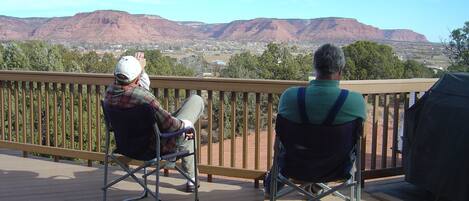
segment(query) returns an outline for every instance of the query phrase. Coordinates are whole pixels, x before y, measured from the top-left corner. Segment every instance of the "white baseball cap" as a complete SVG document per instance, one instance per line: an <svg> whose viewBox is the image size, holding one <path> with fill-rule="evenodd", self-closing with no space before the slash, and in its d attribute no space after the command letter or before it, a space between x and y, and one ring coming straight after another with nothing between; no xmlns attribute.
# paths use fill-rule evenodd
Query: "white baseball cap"
<svg viewBox="0 0 469 201"><path fill-rule="evenodd" d="M135 57L131 56L123 56L118 62L115 69L114 74L115 78L120 81L122 82L129 83L136 79L141 73L142 72L142 68L139 62ZM117 76L119 75L124 75L122 76Z"/></svg>

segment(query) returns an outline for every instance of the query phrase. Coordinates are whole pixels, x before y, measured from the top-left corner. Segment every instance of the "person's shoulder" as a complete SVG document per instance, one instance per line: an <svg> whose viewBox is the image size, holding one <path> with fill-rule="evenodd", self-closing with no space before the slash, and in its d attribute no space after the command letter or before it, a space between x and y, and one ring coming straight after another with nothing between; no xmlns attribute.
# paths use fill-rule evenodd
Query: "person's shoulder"
<svg viewBox="0 0 469 201"><path fill-rule="evenodd" d="M287 88L283 93L282 92L281 99L288 99L292 97L296 97L297 92L300 87L298 86L293 86L295 87L291 87Z"/></svg>
<svg viewBox="0 0 469 201"><path fill-rule="evenodd" d="M286 89L283 93L284 94L292 94L294 93L295 95L300 87L298 86L292 86L294 87L290 87Z"/></svg>
<svg viewBox="0 0 469 201"><path fill-rule="evenodd" d="M349 93L348 98L351 100L355 101L364 102L364 99L362 94L361 93L349 90Z"/></svg>

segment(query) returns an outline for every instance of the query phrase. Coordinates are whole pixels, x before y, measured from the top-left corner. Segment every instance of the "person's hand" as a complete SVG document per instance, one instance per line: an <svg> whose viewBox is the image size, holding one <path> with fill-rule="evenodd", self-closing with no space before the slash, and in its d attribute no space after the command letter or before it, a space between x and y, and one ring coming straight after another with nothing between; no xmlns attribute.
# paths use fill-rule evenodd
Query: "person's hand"
<svg viewBox="0 0 469 201"><path fill-rule="evenodd" d="M182 119L183 124L183 128L185 129L194 128L194 127L192 122L188 120ZM189 130L189 131L185 133L185 138L188 139L194 139L194 137L195 137L193 132L191 131L193 130Z"/></svg>
<svg viewBox="0 0 469 201"><path fill-rule="evenodd" d="M139 62L142 68L142 72L143 71L146 65L146 59L144 57L144 52L136 52L134 56Z"/></svg>

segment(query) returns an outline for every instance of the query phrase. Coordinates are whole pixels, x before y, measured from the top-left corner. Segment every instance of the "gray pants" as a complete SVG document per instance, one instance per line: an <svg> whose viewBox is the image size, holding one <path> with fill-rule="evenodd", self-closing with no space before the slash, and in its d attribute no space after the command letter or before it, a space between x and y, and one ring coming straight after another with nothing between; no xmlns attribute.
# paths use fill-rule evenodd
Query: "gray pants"
<svg viewBox="0 0 469 201"><path fill-rule="evenodd" d="M204 101L200 96L196 95L192 95L183 102L181 107L172 115L179 119L183 119L191 121L194 124L199 118L203 114L204 106ZM187 172L191 178L195 178L194 161L194 155L192 155L182 159L182 169ZM187 150L193 153L194 149L193 140L186 140L183 136L179 136L176 140L178 150Z"/></svg>

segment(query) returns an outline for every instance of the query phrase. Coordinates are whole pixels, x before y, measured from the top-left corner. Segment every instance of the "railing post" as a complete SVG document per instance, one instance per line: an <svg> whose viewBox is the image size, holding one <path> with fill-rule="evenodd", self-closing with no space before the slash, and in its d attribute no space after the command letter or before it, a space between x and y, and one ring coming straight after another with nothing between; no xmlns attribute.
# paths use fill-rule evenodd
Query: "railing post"
<svg viewBox="0 0 469 201"><path fill-rule="evenodd" d="M88 85L86 86L87 90L87 123L88 127L87 134L87 144L88 148L87 150L91 152L92 150L92 123L91 98L91 85ZM92 161L90 160L88 160L88 164L87 164L90 168L92 165Z"/></svg>
<svg viewBox="0 0 469 201"><path fill-rule="evenodd" d="M388 139L388 131L389 111L389 98L388 94L384 94L383 111L383 124L382 141L381 160L381 168L383 169L387 167L387 159Z"/></svg>
<svg viewBox="0 0 469 201"><path fill-rule="evenodd" d="M65 148L66 146L66 125L66 104L65 100L66 92L65 94L66 88L66 86L63 82L61 85L61 117L62 123L61 121L62 143L62 147Z"/></svg>
<svg viewBox="0 0 469 201"><path fill-rule="evenodd" d="M207 149L208 161L208 165L212 165L212 148L213 138L212 134L213 124L213 113L212 108L213 100L212 102L213 97L213 93L210 89L210 91L208 91L208 114L208 145ZM208 182L212 182L212 174L208 174L207 179Z"/></svg>
<svg viewBox="0 0 469 201"><path fill-rule="evenodd" d="M243 141L243 160L242 167L246 169L248 165L248 94L249 93L245 92L243 94L243 135L242 133Z"/></svg>
<svg viewBox="0 0 469 201"><path fill-rule="evenodd" d="M224 112L225 114L224 107L224 93L225 92L221 91L219 93L219 121L218 130L219 134L218 138L219 150L219 166L224 166Z"/></svg>
<svg viewBox="0 0 469 201"><path fill-rule="evenodd" d="M231 164L230 162L231 167L235 167L236 165L236 124L236 92L231 92L231 136Z"/></svg>
<svg viewBox="0 0 469 201"><path fill-rule="evenodd" d="M29 104L30 104L29 110L30 118L30 138L31 144L35 144L34 126L34 98L33 94L34 84L33 82L29 82L29 96L30 100Z"/></svg>
<svg viewBox="0 0 469 201"><path fill-rule="evenodd" d="M50 127L49 122L50 124L50 120L49 107L50 109L49 102L49 87L50 87L48 82L46 82L45 85L45 119L44 121L46 129L45 136L45 140L46 140L45 144L46 146L50 146Z"/></svg>
<svg viewBox="0 0 469 201"><path fill-rule="evenodd" d="M256 93L256 114L255 136L255 169L258 170L260 169L260 126L261 128L260 121L261 120L260 113L260 93ZM255 188L259 188L259 180L257 179L256 178L254 184Z"/></svg>
<svg viewBox="0 0 469 201"><path fill-rule="evenodd" d="M268 95L267 118L267 142L267 169L271 169L270 168L272 164L273 156L272 157L273 147L273 122L272 124L273 118L273 96L270 92Z"/></svg>
<svg viewBox="0 0 469 201"><path fill-rule="evenodd" d="M26 120L26 114L27 116L26 107L26 92L25 87L26 89L26 83L24 82L21 83L22 99L22 113L21 111L22 117L22 135L23 133L22 139L23 137L22 141L25 145L27 142L26 127L27 129ZM23 157L28 157L28 152L24 151L23 152Z"/></svg>
<svg viewBox="0 0 469 201"><path fill-rule="evenodd" d="M0 106L1 106L0 110L1 114L0 113L1 127L1 140L5 140L5 126L4 103L4 93L5 81L0 81Z"/></svg>
<svg viewBox="0 0 469 201"><path fill-rule="evenodd" d="M75 99L74 92L74 84L72 83L69 84L70 98L70 110L69 108L70 118L69 126L70 132L70 138L71 144L70 148L73 149L75 149L75 142L74 125L74 119L75 121L74 112L74 97Z"/></svg>

